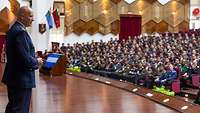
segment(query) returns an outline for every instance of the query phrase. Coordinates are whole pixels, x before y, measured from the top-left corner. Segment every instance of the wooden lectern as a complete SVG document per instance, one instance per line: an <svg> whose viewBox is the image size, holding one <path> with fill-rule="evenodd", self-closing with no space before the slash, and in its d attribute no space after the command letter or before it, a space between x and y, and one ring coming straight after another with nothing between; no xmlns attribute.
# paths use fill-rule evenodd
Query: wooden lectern
<svg viewBox="0 0 200 113"><path fill-rule="evenodd" d="M61 55L58 59L55 65L51 68L45 68L44 63L43 65L40 69L39 71L43 74L46 75L59 76L65 74L66 70L67 63L67 59L66 56L62 55Z"/></svg>

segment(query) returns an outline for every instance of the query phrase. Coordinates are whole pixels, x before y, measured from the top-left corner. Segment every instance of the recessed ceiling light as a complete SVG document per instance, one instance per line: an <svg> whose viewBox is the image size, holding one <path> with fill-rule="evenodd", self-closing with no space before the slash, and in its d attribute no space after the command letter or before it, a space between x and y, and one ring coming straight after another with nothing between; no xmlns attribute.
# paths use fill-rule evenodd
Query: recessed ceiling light
<svg viewBox="0 0 200 113"><path fill-rule="evenodd" d="M103 14L107 14L109 12L107 10L103 10L102 12Z"/></svg>
<svg viewBox="0 0 200 113"><path fill-rule="evenodd" d="M176 15L176 12L174 11L173 10L172 15Z"/></svg>
<svg viewBox="0 0 200 113"><path fill-rule="evenodd" d="M144 13L141 11L139 11L139 14L142 15Z"/></svg>

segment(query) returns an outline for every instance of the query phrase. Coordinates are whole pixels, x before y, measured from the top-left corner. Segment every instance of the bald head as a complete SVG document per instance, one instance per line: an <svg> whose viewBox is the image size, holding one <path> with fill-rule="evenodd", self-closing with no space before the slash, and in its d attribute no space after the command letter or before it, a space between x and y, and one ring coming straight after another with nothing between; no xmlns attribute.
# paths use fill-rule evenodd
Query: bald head
<svg viewBox="0 0 200 113"><path fill-rule="evenodd" d="M22 23L25 27L27 27L31 26L33 19L33 13L31 8L27 6L23 6L22 8L21 6L17 13L17 20Z"/></svg>

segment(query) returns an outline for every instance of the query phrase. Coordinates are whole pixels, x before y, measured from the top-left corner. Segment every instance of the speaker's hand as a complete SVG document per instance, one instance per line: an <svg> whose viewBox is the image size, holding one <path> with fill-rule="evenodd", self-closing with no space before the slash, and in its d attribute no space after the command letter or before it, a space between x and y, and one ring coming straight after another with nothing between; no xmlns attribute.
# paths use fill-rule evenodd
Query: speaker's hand
<svg viewBox="0 0 200 113"><path fill-rule="evenodd" d="M39 65L42 65L43 63L43 59L41 58L37 58Z"/></svg>

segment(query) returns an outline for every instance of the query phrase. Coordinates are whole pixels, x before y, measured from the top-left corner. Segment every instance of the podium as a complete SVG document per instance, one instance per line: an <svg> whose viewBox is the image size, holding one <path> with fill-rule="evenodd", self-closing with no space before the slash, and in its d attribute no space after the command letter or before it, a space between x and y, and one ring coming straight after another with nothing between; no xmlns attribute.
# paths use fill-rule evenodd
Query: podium
<svg viewBox="0 0 200 113"><path fill-rule="evenodd" d="M65 55L57 54L49 54L46 61L45 62L39 70L40 72L41 73L45 75L60 76L64 74L65 74L66 70L67 63L67 59Z"/></svg>

